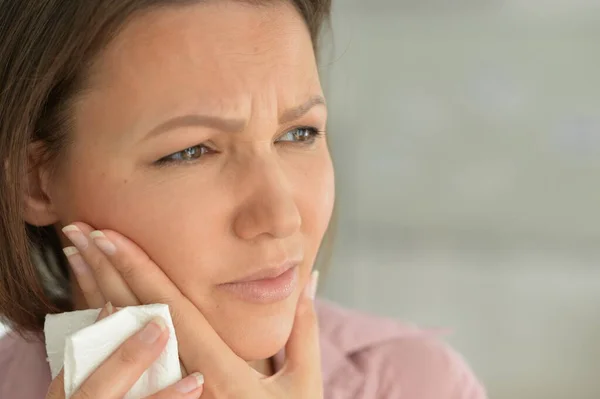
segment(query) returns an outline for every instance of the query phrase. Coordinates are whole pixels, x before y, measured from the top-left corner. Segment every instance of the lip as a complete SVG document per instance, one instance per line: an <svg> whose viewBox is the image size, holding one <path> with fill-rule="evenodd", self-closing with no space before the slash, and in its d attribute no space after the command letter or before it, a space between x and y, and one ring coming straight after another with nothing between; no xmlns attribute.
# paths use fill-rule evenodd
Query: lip
<svg viewBox="0 0 600 399"><path fill-rule="evenodd" d="M244 301L255 303L266 304L278 302L288 298L295 290L298 284L298 262L288 262L279 267L264 269L250 275L242 279L220 285L221 288L228 291Z"/></svg>
<svg viewBox="0 0 600 399"><path fill-rule="evenodd" d="M285 263L278 267L267 268L260 270L245 277L241 279L228 283L227 284L243 283L276 278L280 276L290 269L297 265L299 263L297 262L290 261Z"/></svg>

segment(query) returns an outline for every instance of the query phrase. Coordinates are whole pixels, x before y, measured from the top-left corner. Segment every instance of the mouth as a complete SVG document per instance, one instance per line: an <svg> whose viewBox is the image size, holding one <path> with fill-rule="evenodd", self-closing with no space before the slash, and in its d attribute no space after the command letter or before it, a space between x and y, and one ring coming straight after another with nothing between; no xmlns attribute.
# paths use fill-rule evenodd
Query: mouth
<svg viewBox="0 0 600 399"><path fill-rule="evenodd" d="M244 301L255 303L266 304L278 302L288 298L295 290L298 284L298 262L287 262L279 267L264 269L249 275L239 280L222 284L219 287L233 294Z"/></svg>

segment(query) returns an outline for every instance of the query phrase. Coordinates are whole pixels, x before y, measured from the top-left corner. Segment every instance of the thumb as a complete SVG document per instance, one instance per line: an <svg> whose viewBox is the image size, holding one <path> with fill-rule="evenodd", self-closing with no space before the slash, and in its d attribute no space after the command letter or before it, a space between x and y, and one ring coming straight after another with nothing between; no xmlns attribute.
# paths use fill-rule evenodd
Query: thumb
<svg viewBox="0 0 600 399"><path fill-rule="evenodd" d="M309 282L300 298L296 312L293 328L285 349L286 355L286 363L285 365L286 373L297 375L300 379L299 383L305 383L315 376L321 379L321 367L318 325L314 302L318 280L318 271L313 271Z"/></svg>

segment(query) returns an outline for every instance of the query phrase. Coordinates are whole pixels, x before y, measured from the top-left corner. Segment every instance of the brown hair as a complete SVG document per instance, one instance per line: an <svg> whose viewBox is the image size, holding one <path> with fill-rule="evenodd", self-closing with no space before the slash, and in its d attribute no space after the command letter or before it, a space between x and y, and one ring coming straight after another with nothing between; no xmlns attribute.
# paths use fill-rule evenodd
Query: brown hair
<svg viewBox="0 0 600 399"><path fill-rule="evenodd" d="M28 169L33 166L28 158L28 148L31 143L41 142L44 152L35 162L51 163L57 159L67 144L71 104L76 95L85 89L85 75L91 62L129 20L139 13L162 7L192 4L204 0L106 0L84 1L62 0L3 0L0 4L0 158L6 173L0 173L0 315L18 332L41 331L45 314L71 310L68 274L58 235L53 226L36 227L26 224L23 219L23 196ZM295 5L307 24L316 50L321 27L329 18L332 0L289 0ZM237 0L259 6L276 0Z"/></svg>

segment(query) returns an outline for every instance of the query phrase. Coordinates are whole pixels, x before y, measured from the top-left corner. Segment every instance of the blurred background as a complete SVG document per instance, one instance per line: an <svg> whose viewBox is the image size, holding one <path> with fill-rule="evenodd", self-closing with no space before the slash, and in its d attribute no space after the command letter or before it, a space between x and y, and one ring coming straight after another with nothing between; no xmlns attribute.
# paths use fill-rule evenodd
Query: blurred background
<svg viewBox="0 0 600 399"><path fill-rule="evenodd" d="M600 2L596 0L339 0L335 2L332 39L322 54L322 71L330 108L329 134L336 166L338 187L339 225L330 274L323 285L322 295L349 306L434 327L451 327L450 343L463 353L488 388L491 399L600 399L600 136Z"/></svg>

